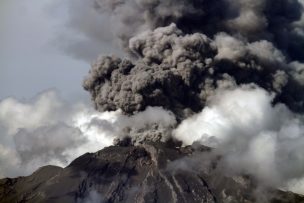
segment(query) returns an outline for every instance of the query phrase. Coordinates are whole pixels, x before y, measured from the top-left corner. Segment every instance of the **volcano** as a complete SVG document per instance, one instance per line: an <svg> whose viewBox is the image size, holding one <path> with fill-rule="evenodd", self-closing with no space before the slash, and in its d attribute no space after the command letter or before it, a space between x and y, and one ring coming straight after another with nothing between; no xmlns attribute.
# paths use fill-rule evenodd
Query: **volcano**
<svg viewBox="0 0 304 203"><path fill-rule="evenodd" d="M220 202L277 202L295 202L304 202L304 196L271 188L259 189L252 178L247 175L231 176L224 174L217 169L217 158L202 164L201 170L191 170L190 160L196 156L208 156L213 149L203 146L190 146L182 147L174 142L163 143L159 142L148 142L135 146L125 141L116 145L105 148L95 153L87 153L74 160L70 165L65 168L53 166L43 166L31 175L26 177L0 179L0 203L22 202L37 203L41 202L48 203L55 203L59 202L72 203L106 202L110 203L119 202L176 202L180 203L199 202L213 203Z"/></svg>
<svg viewBox="0 0 304 203"><path fill-rule="evenodd" d="M0 174L25 174L27 170L54 163L67 167L45 166L26 177L0 179L0 203L23 202L75 203L116 202L157 202L161 203L232 202L256 203L281 202L304 202L304 197L288 191L304 194L304 7L304 0L116 0L71 0L66 13L69 19L68 25L76 31L75 36L68 36L67 41L72 42L68 49L68 56L77 56L77 60L92 54L85 47L93 51L102 49L99 57L94 61L81 86L89 93L95 111L85 104L62 105L51 92L41 96L34 102L23 103L7 98L0 107L0 132L4 134L0 142L0 162L4 169ZM108 44L113 42L114 53L108 53ZM69 73L62 78L74 77L74 70ZM83 152L94 152L101 148L97 153L87 153L77 158ZM117 141L112 147L102 148L112 144L113 139ZM77 42L73 42L75 38L82 38Z"/></svg>

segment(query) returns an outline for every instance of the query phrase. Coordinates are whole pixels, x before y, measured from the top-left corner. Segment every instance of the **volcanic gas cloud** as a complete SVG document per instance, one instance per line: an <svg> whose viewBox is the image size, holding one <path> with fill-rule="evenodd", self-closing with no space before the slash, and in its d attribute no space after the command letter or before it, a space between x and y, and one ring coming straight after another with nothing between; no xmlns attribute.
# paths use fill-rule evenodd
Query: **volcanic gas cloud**
<svg viewBox="0 0 304 203"><path fill-rule="evenodd" d="M262 182L279 186L286 186L293 190L303 192L304 170L304 125L303 121L304 101L304 29L303 1L298 0L146 0L97 0L88 2L98 14L107 16L114 35L123 48L126 57L102 56L96 60L82 86L90 93L96 109L100 111L110 111L121 110L123 114L133 117L142 111L149 110L148 117L158 115L162 112L176 118L170 120L171 124L160 122L124 130L123 136L130 136L134 142L147 139L165 140L171 137L183 141L184 145L196 142L215 147L217 152L223 155L226 167L233 171L249 173L256 176ZM88 36L93 36L94 29L78 29ZM71 16L78 16L76 5L71 10Z"/></svg>

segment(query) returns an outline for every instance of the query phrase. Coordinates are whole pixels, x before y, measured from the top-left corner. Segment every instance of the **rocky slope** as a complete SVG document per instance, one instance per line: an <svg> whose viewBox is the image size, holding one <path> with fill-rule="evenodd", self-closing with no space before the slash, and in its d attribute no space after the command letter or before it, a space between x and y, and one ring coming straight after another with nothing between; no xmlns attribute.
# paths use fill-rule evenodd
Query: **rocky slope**
<svg viewBox="0 0 304 203"><path fill-rule="evenodd" d="M237 176L229 177L216 170L213 162L207 163L208 167L201 167L202 171L191 170L190 162L180 160L190 160L198 154L200 155L208 154L210 149L202 146L195 149L192 147L180 147L171 144L157 143L146 143L139 146L112 146L104 149L96 153L87 153L73 161L70 165L65 168L53 166L46 166L41 168L28 177L21 177L12 179L8 178L0 180L0 203L11 203L15 202L22 203L28 202L37 203L41 202L48 203L64 203L127 202L145 202L150 203L154 202L165 203L171 202L186 203L206 202L210 203L221 202L242 202L246 203L255 202L304 202L303 196L277 190L266 189L262 192L257 192L257 188L254 183L250 178L243 176Z"/></svg>

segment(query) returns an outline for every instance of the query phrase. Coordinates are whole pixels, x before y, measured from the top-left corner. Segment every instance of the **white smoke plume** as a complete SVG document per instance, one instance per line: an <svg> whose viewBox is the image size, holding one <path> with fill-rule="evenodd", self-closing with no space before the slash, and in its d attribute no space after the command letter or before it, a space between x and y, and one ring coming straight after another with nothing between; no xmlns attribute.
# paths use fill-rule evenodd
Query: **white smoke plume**
<svg viewBox="0 0 304 203"><path fill-rule="evenodd" d="M283 104L272 105L273 96L266 91L253 85L248 85L230 89L218 90L216 94L209 99L208 106L203 109L201 113L195 115L183 121L174 132L174 136L182 141L186 145L190 145L196 142L209 146L215 147L215 152L223 156L222 162L227 168L235 173L251 174L264 184L267 185L291 189L296 192L304 193L302 183L298 181L304 178L303 156L304 152L304 125L303 116L293 113Z"/></svg>
<svg viewBox="0 0 304 203"><path fill-rule="evenodd" d="M90 191L88 196L78 203L97 203L104 202L105 200L101 195L101 194L94 190Z"/></svg>
<svg viewBox="0 0 304 203"><path fill-rule="evenodd" d="M173 115L161 108L150 108L143 112L135 116L129 117L122 114L120 110L116 111L99 113L82 103L76 104L70 104L62 99L57 92L51 90L42 93L30 101L20 101L13 98L9 98L5 99L0 102L0 126L1 132L0 141L0 177L27 175L35 170L39 167L50 164L54 165L65 166L71 161L81 155L87 152L94 152L112 144L115 138L127 136L137 136L136 131L140 130L144 132L145 128L149 128L159 122L162 122L162 128L155 129L155 136L159 136L160 132L164 133L170 126L174 126L176 121Z"/></svg>

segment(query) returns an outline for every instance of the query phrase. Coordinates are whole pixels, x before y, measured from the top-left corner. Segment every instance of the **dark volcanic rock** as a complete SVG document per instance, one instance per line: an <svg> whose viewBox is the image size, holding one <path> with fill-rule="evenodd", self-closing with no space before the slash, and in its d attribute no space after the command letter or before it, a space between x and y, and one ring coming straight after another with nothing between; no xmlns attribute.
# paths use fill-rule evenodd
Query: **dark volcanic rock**
<svg viewBox="0 0 304 203"><path fill-rule="evenodd" d="M174 202L187 203L204 202L208 203L223 202L261 202L255 190L254 184L247 177L228 177L220 174L218 170L212 170L212 166L207 170L198 171L188 170L184 167L180 168L176 167L179 160L190 159L198 153L205 154L209 153L210 149L205 147L201 147L195 150L190 147L181 148L161 143L149 143L139 146L112 146L104 149L96 153L87 153L73 161L68 167L64 168L49 166L42 167L30 176L11 179L4 179L0 180L0 203L27 202L65 203L126 202L154 202L165 203ZM269 194L268 197L272 197L271 202L304 202L304 197L299 195L287 192L272 190L267 190ZM174 171L171 166L175 166Z"/></svg>

